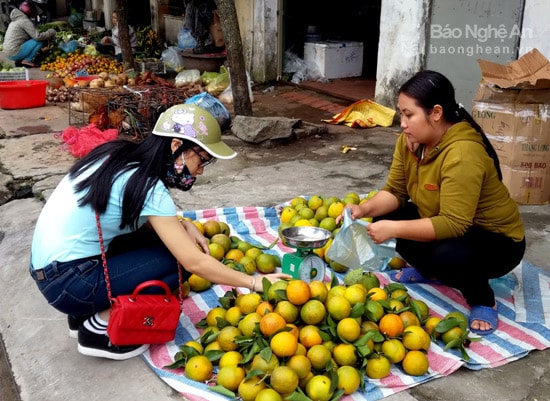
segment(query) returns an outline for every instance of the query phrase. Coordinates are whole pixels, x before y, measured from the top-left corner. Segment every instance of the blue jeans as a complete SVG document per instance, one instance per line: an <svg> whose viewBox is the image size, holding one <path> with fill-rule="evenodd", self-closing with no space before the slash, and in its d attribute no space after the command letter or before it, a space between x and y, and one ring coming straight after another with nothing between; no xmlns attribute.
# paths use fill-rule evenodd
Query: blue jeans
<svg viewBox="0 0 550 401"><path fill-rule="evenodd" d="M459 290L470 306L483 305L492 307L495 301L494 294L488 280L504 276L516 267L522 259L526 248L525 239L517 242L501 234L491 232L475 226L469 229L463 236L436 241L425 242L401 239L396 239L396 250L409 264L417 269L424 277L437 279L444 284ZM415 205L409 202L406 206L387 215L375 218L375 221L386 219L391 220L412 220L420 217Z"/></svg>
<svg viewBox="0 0 550 401"><path fill-rule="evenodd" d="M24 60L30 62L32 62L43 45L43 42L33 39L29 39L21 45L19 52L15 55L9 57L10 60L15 61L20 61Z"/></svg>
<svg viewBox="0 0 550 401"><path fill-rule="evenodd" d="M110 305L105 284L101 255L67 262L59 262L55 261L44 267L36 270L31 267L30 272L38 287L51 306L64 313L75 316L90 315L103 310L109 309ZM135 287L142 282L155 279L163 281L173 290L178 289L178 273L176 260L154 233L145 233L143 229L136 232L118 237L111 244L107 253L107 263L113 297L120 295L132 293ZM162 292L162 289L154 287L142 292L147 293ZM183 281L190 275L183 269Z"/></svg>

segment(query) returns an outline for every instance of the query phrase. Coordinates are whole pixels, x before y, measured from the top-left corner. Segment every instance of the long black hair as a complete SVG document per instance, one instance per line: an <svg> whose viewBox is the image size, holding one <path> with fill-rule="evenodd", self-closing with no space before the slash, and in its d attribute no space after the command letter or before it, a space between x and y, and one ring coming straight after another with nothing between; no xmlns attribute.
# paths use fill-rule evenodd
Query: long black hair
<svg viewBox="0 0 550 401"><path fill-rule="evenodd" d="M175 162L171 150L171 143L173 138L150 134L140 143L121 139L108 142L95 148L87 155L75 163L69 171L70 178L74 179L82 174L91 166L103 160L100 166L88 177L79 182L75 187L78 193L88 190L79 200L79 205L84 206L88 205L100 214L106 211L108 202L114 181L122 173L136 169L129 179L124 190L120 228L130 227L134 229L138 229L138 220L148 192L160 179L164 184L168 165ZM178 150L178 156L185 148L189 148L194 144L189 141L183 140L183 145Z"/></svg>
<svg viewBox="0 0 550 401"><path fill-rule="evenodd" d="M440 73L432 70L423 70L416 74L401 86L398 92L404 94L411 98L415 99L417 105L423 109L426 114L430 113L435 105L439 104L442 108L444 117L448 122L455 123L465 120L480 134L488 154L493 159L499 179L502 180L502 174L497 153L484 132L469 113L465 110L463 106L456 103L455 96L455 90L450 80Z"/></svg>

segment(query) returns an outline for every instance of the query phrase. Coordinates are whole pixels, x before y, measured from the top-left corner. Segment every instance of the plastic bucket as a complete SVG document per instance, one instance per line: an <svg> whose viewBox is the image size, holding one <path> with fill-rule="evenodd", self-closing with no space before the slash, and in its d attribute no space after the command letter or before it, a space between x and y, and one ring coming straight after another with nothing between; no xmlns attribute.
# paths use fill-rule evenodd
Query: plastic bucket
<svg viewBox="0 0 550 401"><path fill-rule="evenodd" d="M0 82L0 108L5 109L23 109L28 108L41 107L45 105L46 97L46 88L48 84L48 81L42 80L20 80L16 81L10 81Z"/></svg>

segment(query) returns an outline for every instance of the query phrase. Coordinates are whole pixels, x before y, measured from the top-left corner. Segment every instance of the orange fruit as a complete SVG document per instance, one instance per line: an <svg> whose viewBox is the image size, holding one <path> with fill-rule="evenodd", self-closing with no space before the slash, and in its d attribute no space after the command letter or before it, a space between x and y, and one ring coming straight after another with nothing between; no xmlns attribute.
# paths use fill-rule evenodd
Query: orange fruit
<svg viewBox="0 0 550 401"><path fill-rule="evenodd" d="M310 294L311 299L316 299L324 303L326 301L328 294L328 289L324 282L323 282L319 280L313 280L309 283L310 291L311 296Z"/></svg>
<svg viewBox="0 0 550 401"><path fill-rule="evenodd" d="M465 331L460 326L456 326L441 334L441 338L445 344L447 344L453 340L460 338L464 335Z"/></svg>
<svg viewBox="0 0 550 401"><path fill-rule="evenodd" d="M280 280L273 283L272 284L269 288L267 292L267 297L268 301L275 303L280 301L284 299L283 298L284 294L286 294L286 289L288 285L289 281L285 280Z"/></svg>
<svg viewBox="0 0 550 401"><path fill-rule="evenodd" d="M463 329L465 331L468 327L468 320L464 314L458 311L454 311L447 313L444 317L444 319L448 319L453 318L457 319L460 322L459 327Z"/></svg>
<svg viewBox="0 0 550 401"><path fill-rule="evenodd" d="M254 376L249 379L243 381L239 385L237 391L242 401L255 401L256 397L260 391L266 388L265 380L264 382L259 376Z"/></svg>
<svg viewBox="0 0 550 401"><path fill-rule="evenodd" d="M339 366L355 366L357 360L356 347L351 344L341 343L334 346L332 350L332 354L334 359Z"/></svg>
<svg viewBox="0 0 550 401"><path fill-rule="evenodd" d="M257 313L261 316L263 316L268 313L271 312L273 312L273 306L270 302L266 301L262 301L258 306L256 309L256 313Z"/></svg>
<svg viewBox="0 0 550 401"><path fill-rule="evenodd" d="M276 334L271 338L270 347L275 355L279 357L289 357L295 354L298 346L298 340L294 335L287 331L283 331Z"/></svg>
<svg viewBox="0 0 550 401"><path fill-rule="evenodd" d="M301 280L291 280L288 284L286 289L286 293L288 301L295 305L299 306L305 304L310 298L311 294L309 284Z"/></svg>
<svg viewBox="0 0 550 401"><path fill-rule="evenodd" d="M298 339L299 337L299 329L296 325L291 323L287 323L285 327L290 330L287 331L290 333Z"/></svg>
<svg viewBox="0 0 550 401"><path fill-rule="evenodd" d="M380 355L372 358L368 359L366 368L365 372L368 377L372 379L382 379L388 376L390 372L391 368L391 364L388 358L382 355Z"/></svg>
<svg viewBox="0 0 550 401"><path fill-rule="evenodd" d="M324 304L320 301L315 299L311 299L304 304L301 308L300 313L301 320L306 324L311 325L315 325L321 323L325 319L326 315L326 310Z"/></svg>
<svg viewBox="0 0 550 401"><path fill-rule="evenodd" d="M365 288L362 284L353 284L345 289L344 293L344 297L349 301L352 307L358 303L365 303L366 297L367 292Z"/></svg>
<svg viewBox="0 0 550 401"><path fill-rule="evenodd" d="M256 396L254 401L283 401L282 395L272 388L265 388L258 392Z"/></svg>
<svg viewBox="0 0 550 401"><path fill-rule="evenodd" d="M281 223L289 223L291 220L297 213L296 209L290 206L285 206L287 207L284 207L281 213L280 218Z"/></svg>
<svg viewBox="0 0 550 401"><path fill-rule="evenodd" d="M231 325L236 327L238 324L242 316L242 312L240 308L237 306L233 306L226 310L225 317L224 317L227 322Z"/></svg>
<svg viewBox="0 0 550 401"><path fill-rule="evenodd" d="M273 273L277 267L277 263L275 255L263 253L256 257L255 261L257 270L262 273L266 274Z"/></svg>
<svg viewBox="0 0 550 401"><path fill-rule="evenodd" d="M380 300L384 300L388 298L387 292L383 289L379 287L373 287L368 291L367 295L367 299L369 299L375 301Z"/></svg>
<svg viewBox="0 0 550 401"><path fill-rule="evenodd" d="M250 293L244 294L239 294L236 300L236 304L241 310L243 314L248 314L256 311L256 309L262 301L260 294L254 292Z"/></svg>
<svg viewBox="0 0 550 401"><path fill-rule="evenodd" d="M253 312L246 315L239 321L237 326L240 331L241 329L242 335L249 338L254 336L255 329L257 324L259 324L261 317L257 312Z"/></svg>
<svg viewBox="0 0 550 401"><path fill-rule="evenodd" d="M326 308L329 314L334 320L338 321L349 316L351 312L351 305L347 299L343 296L338 295L330 296L330 294L326 302Z"/></svg>
<svg viewBox="0 0 550 401"><path fill-rule="evenodd" d="M419 326L421 325L420 321L416 315L412 312L409 310L399 313L399 316L403 322L405 328L406 328L410 326Z"/></svg>
<svg viewBox="0 0 550 401"><path fill-rule="evenodd" d="M428 371L429 367L429 361L425 353L421 351L417 350L413 350L408 352L402 362L402 367L405 372L410 375L415 376L420 376L424 374Z"/></svg>
<svg viewBox="0 0 550 401"><path fill-rule="evenodd" d="M332 398L333 394L330 390L332 383L330 378L324 375L315 375L307 382L306 389L306 393L308 397L312 400L317 401L328 401Z"/></svg>
<svg viewBox="0 0 550 401"><path fill-rule="evenodd" d="M279 366L279 361L276 355L272 353L269 360L264 359L260 354L256 354L252 360L250 367L251 370L258 370L264 373L271 373L275 367Z"/></svg>
<svg viewBox="0 0 550 401"><path fill-rule="evenodd" d="M300 312L298 307L289 301L283 301L285 300L279 302L275 305L274 312L278 313L284 318L287 323L291 323L295 322L298 318Z"/></svg>
<svg viewBox="0 0 550 401"><path fill-rule="evenodd" d="M237 390L239 385L245 377L245 373L244 368L234 365L227 366L221 367L218 371L216 379L216 384L220 385L229 390L233 391Z"/></svg>
<svg viewBox="0 0 550 401"><path fill-rule="evenodd" d="M241 353L237 351L228 351L223 354L219 360L218 365L221 368L227 366L236 366L242 361L243 357Z"/></svg>
<svg viewBox="0 0 550 401"><path fill-rule="evenodd" d="M263 335L267 337L271 336L275 332L284 328L287 322L285 320L281 315L275 312L271 312L263 316L260 321L260 330Z"/></svg>
<svg viewBox="0 0 550 401"><path fill-rule="evenodd" d="M360 337L361 333L361 327L357 320L353 318L348 317L341 320L337 323L337 328L336 328L338 336L343 340L349 342L354 342Z"/></svg>
<svg viewBox="0 0 550 401"><path fill-rule="evenodd" d="M272 388L276 391L281 394L289 394L295 391L298 385L299 379L297 374L294 370L287 366L279 366L272 370L270 380L270 384Z"/></svg>
<svg viewBox="0 0 550 401"><path fill-rule="evenodd" d="M216 307L208 311L205 319L208 326L217 326L217 318L225 319L226 310L224 308L220 307Z"/></svg>
<svg viewBox="0 0 550 401"><path fill-rule="evenodd" d="M246 255L241 258L240 258L239 262L243 267L246 273L250 275L253 275L256 271L257 267L254 258L245 254Z"/></svg>
<svg viewBox="0 0 550 401"><path fill-rule="evenodd" d="M204 230L204 234L207 238L211 238L215 235L221 233L221 228L220 223L214 220L209 220L204 223L203 224Z"/></svg>
<svg viewBox="0 0 550 401"><path fill-rule="evenodd" d="M230 238L226 235L221 233L217 234L215 234L210 240L211 243L216 243L220 245L221 245L224 250L224 254L226 254L231 248L232 242Z"/></svg>
<svg viewBox="0 0 550 401"><path fill-rule="evenodd" d="M224 258L225 254L225 250L221 244L215 243L212 242L208 244L209 251L211 256L215 258L216 260L220 261Z"/></svg>
<svg viewBox="0 0 550 401"><path fill-rule="evenodd" d="M197 292L199 292L204 291L212 286L211 282L193 273L189 277L187 281L188 281L191 290Z"/></svg>
<svg viewBox="0 0 550 401"><path fill-rule="evenodd" d="M190 379L200 382L204 382L212 377L213 367L212 363L206 356L202 355L192 356L186 363L185 368L185 376Z"/></svg>
<svg viewBox="0 0 550 401"><path fill-rule="evenodd" d="M427 304L424 301L415 299L410 299L409 304L419 311L421 321L425 321L429 316L429 308Z"/></svg>
<svg viewBox="0 0 550 401"><path fill-rule="evenodd" d="M240 250L235 248L230 250L225 254L225 259L232 260L235 262L239 262L242 257L244 257L244 253Z"/></svg>
<svg viewBox="0 0 550 401"><path fill-rule="evenodd" d="M310 348L315 345L319 345L323 342L322 338L320 334L320 330L317 326L313 325L305 325L300 329L299 336L299 342L307 348Z"/></svg>
<svg viewBox="0 0 550 401"><path fill-rule="evenodd" d="M304 355L294 355L287 361L286 365L295 371L300 379L306 378L311 371L311 363L309 359Z"/></svg>
<svg viewBox="0 0 550 401"><path fill-rule="evenodd" d="M402 361L407 351L403 343L398 339L388 339L383 342L381 348L382 353L388 358L391 363L398 363Z"/></svg>
<svg viewBox="0 0 550 401"><path fill-rule="evenodd" d="M380 320L378 324L380 332L385 335L391 337L396 337L402 334L404 327L403 322L399 316L395 314L385 314Z"/></svg>
<svg viewBox="0 0 550 401"><path fill-rule="evenodd" d="M409 350L428 350L430 346L431 340L429 335L422 327L418 326L412 326L405 328L402 337L402 341L404 346Z"/></svg>
<svg viewBox="0 0 550 401"><path fill-rule="evenodd" d="M217 340L220 346L223 351L230 351L237 350L238 346L235 341L236 337L242 335L242 332L237 327L231 326L226 326L220 330L218 335Z"/></svg>
<svg viewBox="0 0 550 401"><path fill-rule="evenodd" d="M354 393L359 387L361 383L361 378L359 372L354 367L350 366L342 366L337 369L337 374L338 380L337 389L344 389L344 394L348 395Z"/></svg>
<svg viewBox="0 0 550 401"><path fill-rule="evenodd" d="M432 316L427 319L424 325L425 330L428 334L434 338L438 338L441 334L435 330L435 327L440 323L442 319L438 317Z"/></svg>
<svg viewBox="0 0 550 401"><path fill-rule="evenodd" d="M331 360L332 356L331 352L328 348L321 344L317 345L313 345L307 352L306 356L310 361L313 369L319 370L323 370Z"/></svg>

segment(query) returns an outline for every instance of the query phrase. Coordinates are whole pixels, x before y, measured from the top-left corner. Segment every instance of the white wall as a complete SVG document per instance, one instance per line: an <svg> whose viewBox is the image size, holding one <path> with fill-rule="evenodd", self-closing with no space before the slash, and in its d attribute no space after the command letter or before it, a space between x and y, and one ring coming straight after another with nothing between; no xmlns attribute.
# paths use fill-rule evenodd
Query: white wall
<svg viewBox="0 0 550 401"><path fill-rule="evenodd" d="M425 58L425 41L426 23L429 17L429 0L394 0L392 1L382 1L380 24L380 33L375 94L376 101L389 107L395 107L395 95L397 88L421 68Z"/></svg>
<svg viewBox="0 0 550 401"><path fill-rule="evenodd" d="M547 0L525 0L525 5L519 53L520 56L526 53L536 47L546 58L550 59L550 24L548 20L550 16L550 2Z"/></svg>

